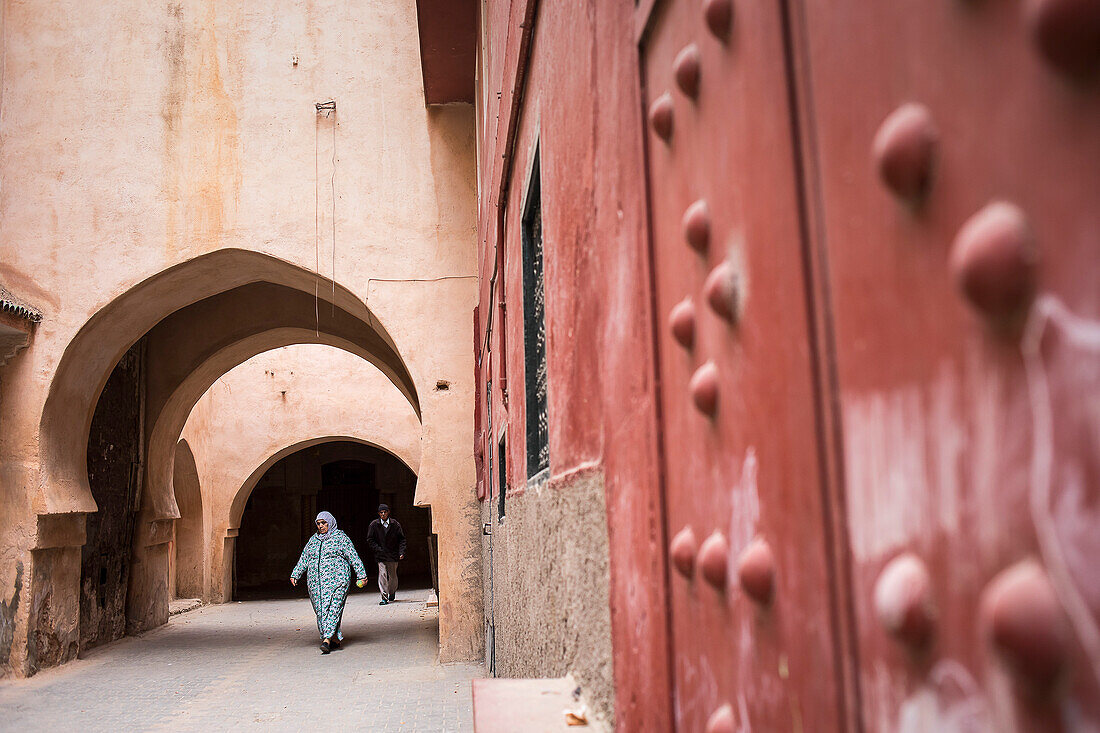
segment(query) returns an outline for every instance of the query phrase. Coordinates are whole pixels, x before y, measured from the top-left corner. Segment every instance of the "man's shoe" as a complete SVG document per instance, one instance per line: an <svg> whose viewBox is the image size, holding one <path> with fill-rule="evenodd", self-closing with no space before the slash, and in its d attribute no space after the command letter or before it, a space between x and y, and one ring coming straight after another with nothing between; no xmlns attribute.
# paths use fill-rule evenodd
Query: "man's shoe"
<svg viewBox="0 0 1100 733"><path fill-rule="evenodd" d="M321 642L320 647L322 654L326 654L330 653L331 649L329 641L326 640Z"/></svg>
<svg viewBox="0 0 1100 733"><path fill-rule="evenodd" d="M379 605L387 605L389 601L384 597L380 600Z"/></svg>
<svg viewBox="0 0 1100 733"><path fill-rule="evenodd" d="M390 603L395 601L395 594L390 594L388 599Z"/></svg>

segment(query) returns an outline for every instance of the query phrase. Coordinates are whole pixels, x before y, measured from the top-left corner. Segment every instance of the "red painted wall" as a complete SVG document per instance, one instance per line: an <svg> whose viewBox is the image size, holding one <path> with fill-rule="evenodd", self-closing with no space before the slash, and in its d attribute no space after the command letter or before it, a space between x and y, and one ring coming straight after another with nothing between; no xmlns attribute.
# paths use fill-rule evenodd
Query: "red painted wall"
<svg viewBox="0 0 1100 733"><path fill-rule="evenodd" d="M524 392L521 216L535 142L540 148L549 381L550 452L552 478L595 463L603 469L609 528L612 638L615 650L616 717L619 730L668 730L671 726L666 640L664 542L660 516L659 465L646 222L641 104L638 87L637 56L629 30L633 12L630 4L589 2L579 7L542 3L531 37L533 3L486 2L481 27L479 104L479 201L481 296L478 309L481 332L480 383L494 375L494 436L507 419L510 474L521 488L526 471ZM505 323L507 352L501 359L501 291L507 304ZM501 366L507 369L509 400L505 409L498 386ZM492 281L498 245L505 247L504 270ZM485 350L489 312L493 311L492 355ZM486 462L482 476L494 470Z"/></svg>
<svg viewBox="0 0 1100 733"><path fill-rule="evenodd" d="M907 729L919 715L923 725L1058 731L1085 727L1100 719L1099 574L1093 561L1100 523L1096 436L1100 422L1098 210L1100 130L1100 13L1092 0L923 5L916 0L874 6L804 0L759 5L725 0L551 3L483 1L479 23L479 377L494 380L492 425L508 425L510 475L525 476L520 216L531 153L541 148L552 476L595 465L605 475L617 728L627 730L732 729L751 722L768 729ZM747 603L739 543L709 554L687 541L671 578L664 564L668 535L726 539L745 507L719 512L742 490L724 465L749 432L754 443L752 495L763 521L746 521L774 550L763 564L774 587ZM705 352L675 346L665 326L673 295L696 298L702 344L721 355L715 408L687 383ZM696 196L708 196L718 247L692 254L681 237L681 218ZM724 290L704 296L703 278L735 267L741 294L727 328L713 328ZM645 124L642 110L664 98L675 126ZM899 133L893 126L911 101L923 105L925 119ZM802 430L787 433L778 418L801 407ZM680 66L696 48L702 83ZM801 631L817 637L816 658L794 640ZM495 466L484 461L481 484L490 487Z"/></svg>

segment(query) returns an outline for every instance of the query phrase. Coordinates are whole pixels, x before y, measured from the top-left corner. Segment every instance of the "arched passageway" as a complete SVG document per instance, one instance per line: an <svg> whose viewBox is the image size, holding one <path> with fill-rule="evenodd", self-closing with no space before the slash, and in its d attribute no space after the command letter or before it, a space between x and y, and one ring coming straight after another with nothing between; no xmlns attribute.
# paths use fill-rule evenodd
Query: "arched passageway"
<svg viewBox="0 0 1100 733"><path fill-rule="evenodd" d="M293 343L321 343L341 348L375 365L399 390L419 417L420 407L413 380L390 337L362 302L348 290L333 285L323 308L317 300L317 277L288 263L252 252L223 250L196 259L147 279L103 308L84 327L65 351L44 408L40 432L44 456L40 501L49 513L88 512L87 537L81 550L78 634L80 650L156 626L167 619L169 597L178 591L180 550L185 547L184 586L197 589L197 574L188 571L204 565L193 510L182 518L178 495L194 505L194 492L179 494L173 489L174 465L180 435L193 406L216 379L258 353ZM47 660L71 658L77 645L58 641L57 648L42 649Z"/></svg>
<svg viewBox="0 0 1100 733"><path fill-rule="evenodd" d="M60 362L43 411L41 429L44 458L41 502L49 512L94 511L83 460L89 426L101 391L124 354L145 336L149 376L144 401L146 432L152 434L163 415L182 425L195 401L222 374L256 354L291 343L325 343L357 353L383 371L407 398L419 416L420 406L415 385L389 334L353 293L303 269L267 255L240 250L219 250L166 270L138 284L100 310L71 341ZM159 485L148 487L155 513L175 519L173 503L162 480L163 465L150 466L148 473ZM178 433L168 442L170 454L178 438Z"/></svg>
<svg viewBox="0 0 1100 733"><path fill-rule="evenodd" d="M400 391L381 373L350 352L322 345L302 344L263 353L227 373L195 404L183 432L197 462L205 515L206 569L203 600L220 602L232 599L233 552L246 502L258 480L280 459L310 447L337 441L364 442L393 454L417 474L417 502L423 506L421 468L423 433L420 422Z"/></svg>
<svg viewBox="0 0 1100 733"><path fill-rule="evenodd" d="M337 519L340 529L348 534L366 565L375 589L376 571L366 539L367 527L375 517L378 502L387 503L404 528L408 539L408 553L400 568L402 588L430 587L433 558L429 558L430 510L413 504L416 476L410 468L388 451L359 442L339 440L302 448L278 460L259 477L246 500L235 544L233 598L242 600L303 594L302 588L293 591L286 580L306 541L314 531L313 521L318 511L330 511Z"/></svg>

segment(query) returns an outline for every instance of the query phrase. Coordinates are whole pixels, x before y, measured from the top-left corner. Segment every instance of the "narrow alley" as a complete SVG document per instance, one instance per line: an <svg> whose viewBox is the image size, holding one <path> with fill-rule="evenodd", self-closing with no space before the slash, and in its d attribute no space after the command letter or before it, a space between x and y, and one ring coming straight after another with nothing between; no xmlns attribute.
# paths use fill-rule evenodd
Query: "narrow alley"
<svg viewBox="0 0 1100 733"><path fill-rule="evenodd" d="M0 0L0 731L227 730L231 729L597 733L1100 733L1100 0L370 0L111 0ZM342 619L347 646L323 656ZM396 604L380 596L400 577Z"/></svg>
<svg viewBox="0 0 1100 733"><path fill-rule="evenodd" d="M396 602L380 608L377 591L356 593L350 597L344 615L345 647L325 656L318 650L315 620L309 601L303 598L238 602L207 606L171 617L166 625L91 651L87 657L26 679L0 681L2 729L97 730L221 730L251 728L273 731L296 730L322 725L328 729L434 732L470 731L471 727L470 679L484 675L478 664L438 664L437 608L425 606L430 590L401 592Z"/></svg>

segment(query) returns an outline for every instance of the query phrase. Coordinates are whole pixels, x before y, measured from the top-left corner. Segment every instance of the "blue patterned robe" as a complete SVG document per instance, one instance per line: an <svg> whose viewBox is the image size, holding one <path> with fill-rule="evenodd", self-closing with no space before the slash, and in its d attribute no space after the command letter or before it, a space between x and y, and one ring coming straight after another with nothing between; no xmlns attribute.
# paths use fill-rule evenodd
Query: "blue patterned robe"
<svg viewBox="0 0 1100 733"><path fill-rule="evenodd" d="M291 575L296 581L306 572L308 592L316 614L320 638L329 639L334 637L339 627L349 587L350 571L353 566L358 579L367 580L367 572L351 541L343 531L334 529L329 532L331 536L321 541L319 535L314 534L307 543Z"/></svg>

